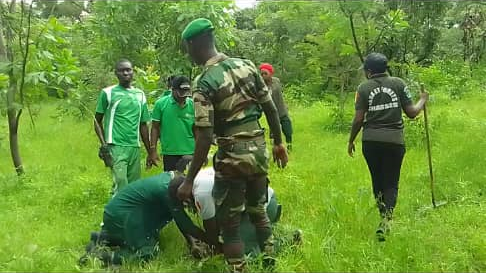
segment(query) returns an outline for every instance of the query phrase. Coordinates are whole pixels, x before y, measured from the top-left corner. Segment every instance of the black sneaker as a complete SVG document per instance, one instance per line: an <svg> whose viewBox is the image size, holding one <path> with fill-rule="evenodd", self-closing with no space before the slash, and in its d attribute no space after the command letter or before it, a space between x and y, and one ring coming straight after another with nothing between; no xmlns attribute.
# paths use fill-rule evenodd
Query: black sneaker
<svg viewBox="0 0 486 273"><path fill-rule="evenodd" d="M95 242L93 243L97 243L99 239L99 232L91 232L90 235L90 241Z"/></svg>
<svg viewBox="0 0 486 273"><path fill-rule="evenodd" d="M378 240L378 241L382 242L385 241L385 235L388 235L390 230L388 220L384 219L380 222L380 223L376 231L376 236Z"/></svg>

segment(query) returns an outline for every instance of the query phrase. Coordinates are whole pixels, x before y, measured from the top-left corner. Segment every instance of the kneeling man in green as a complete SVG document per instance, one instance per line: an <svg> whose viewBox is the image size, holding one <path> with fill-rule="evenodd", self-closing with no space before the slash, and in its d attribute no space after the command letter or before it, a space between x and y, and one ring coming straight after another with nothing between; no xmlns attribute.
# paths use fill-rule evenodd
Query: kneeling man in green
<svg viewBox="0 0 486 273"><path fill-rule="evenodd" d="M105 165L111 167L113 178L113 194L115 194L127 184L140 178L141 174L140 155L140 135L148 153L149 151L149 136L147 123L150 119L145 95L143 91L131 85L133 77L133 69L130 61L123 59L116 63L115 68L115 73L119 81L119 84L104 88L100 93L97 104L94 124L96 133L102 144L100 151L100 155L105 161ZM148 158L147 165L152 165ZM106 160L108 156L111 160Z"/></svg>
<svg viewBox="0 0 486 273"><path fill-rule="evenodd" d="M133 259L149 260L157 254L159 250L160 231L173 219L190 247L194 244L194 238L214 246L219 243L209 241L204 231L193 224L191 220L186 213L181 203L176 199L170 198L169 190L169 183L173 180L182 182L184 176L176 172L165 172L158 175L132 182L118 192L104 208L103 225L100 232L91 232L91 242L86 247L86 254L80 260L81 265L87 262L87 256L95 256L106 264L121 264L122 260ZM177 187L171 190L176 194Z"/></svg>

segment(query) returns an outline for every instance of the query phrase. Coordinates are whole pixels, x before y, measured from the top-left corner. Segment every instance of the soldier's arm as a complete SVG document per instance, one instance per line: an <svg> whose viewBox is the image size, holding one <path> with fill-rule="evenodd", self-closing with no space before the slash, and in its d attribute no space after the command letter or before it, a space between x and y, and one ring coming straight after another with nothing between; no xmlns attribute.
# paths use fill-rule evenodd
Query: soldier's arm
<svg viewBox="0 0 486 273"><path fill-rule="evenodd" d="M274 145L278 145L282 144L281 130L279 117L278 114L276 107L273 101L274 100L269 100L267 101L261 105L266 117L267 122L270 128L272 135L273 135Z"/></svg>

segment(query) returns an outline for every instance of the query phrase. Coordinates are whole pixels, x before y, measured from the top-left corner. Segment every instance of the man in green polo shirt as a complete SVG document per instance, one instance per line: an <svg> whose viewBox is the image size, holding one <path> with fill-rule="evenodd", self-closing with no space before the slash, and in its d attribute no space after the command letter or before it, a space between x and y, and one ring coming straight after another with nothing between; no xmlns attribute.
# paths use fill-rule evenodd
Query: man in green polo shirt
<svg viewBox="0 0 486 273"><path fill-rule="evenodd" d="M118 191L129 183L140 178L141 174L140 155L140 135L147 151L149 151L149 136L147 123L150 119L145 95L143 91L131 85L133 77L133 69L130 61L123 59L116 63L115 68L115 74L119 80L119 84L104 88L100 93L96 107L95 122L95 131L102 145L100 149L100 157L107 154L112 160L108 165L105 159L105 164L111 168L113 177L113 194L115 195ZM147 165L151 163L148 158Z"/></svg>
<svg viewBox="0 0 486 273"><path fill-rule="evenodd" d="M193 131L194 121L194 107L190 89L189 79L183 76L176 76L172 81L172 95L161 97L155 104L152 114L151 142L150 149L150 159L152 163L158 161L157 148L157 142L160 137L161 151L163 158L164 171L168 171L175 170L177 162L185 155L193 155L195 144Z"/></svg>

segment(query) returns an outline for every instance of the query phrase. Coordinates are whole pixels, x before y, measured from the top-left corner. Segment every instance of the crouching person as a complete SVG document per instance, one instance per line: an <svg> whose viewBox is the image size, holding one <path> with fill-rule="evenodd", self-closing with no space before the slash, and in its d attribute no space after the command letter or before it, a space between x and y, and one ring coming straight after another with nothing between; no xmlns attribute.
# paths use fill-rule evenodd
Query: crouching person
<svg viewBox="0 0 486 273"><path fill-rule="evenodd" d="M203 225L209 240L214 242L222 240L220 234L221 227L216 216L216 211L217 207L213 195L214 177L215 173L213 167L201 169L194 181L191 199L184 202L190 207L194 208L202 219ZM263 246L259 246L256 230L249 217L248 213L244 212L241 219L240 228L240 233L244 247L245 254L254 257L260 254ZM272 188L268 186L265 204L265 208L272 226L274 226L280 219L282 208L281 204L279 204ZM302 233L299 229L292 232L284 231L275 233L275 250L280 251L283 247L300 244L302 239ZM190 244L190 250L192 255L196 258L201 258L213 252L206 249L208 246L195 240L197 243ZM178 188L181 181L177 180L173 180L169 188ZM170 198L176 199L176 195ZM182 169L179 165L178 169Z"/></svg>
<svg viewBox="0 0 486 273"><path fill-rule="evenodd" d="M183 209L176 205L169 196L169 185L171 181L175 183L182 183L184 176L177 172L165 172L159 175L138 180L129 184L118 192L104 208L103 225L100 232L92 232L90 242L86 247L86 253L79 261L81 265L85 264L90 256L102 260L104 266L113 265L121 265L123 260L134 259L147 261L158 254L159 248L160 231L169 223L174 220L177 226L190 246L194 243L194 239L200 240L217 249L217 241L211 241L203 230L195 226Z"/></svg>

